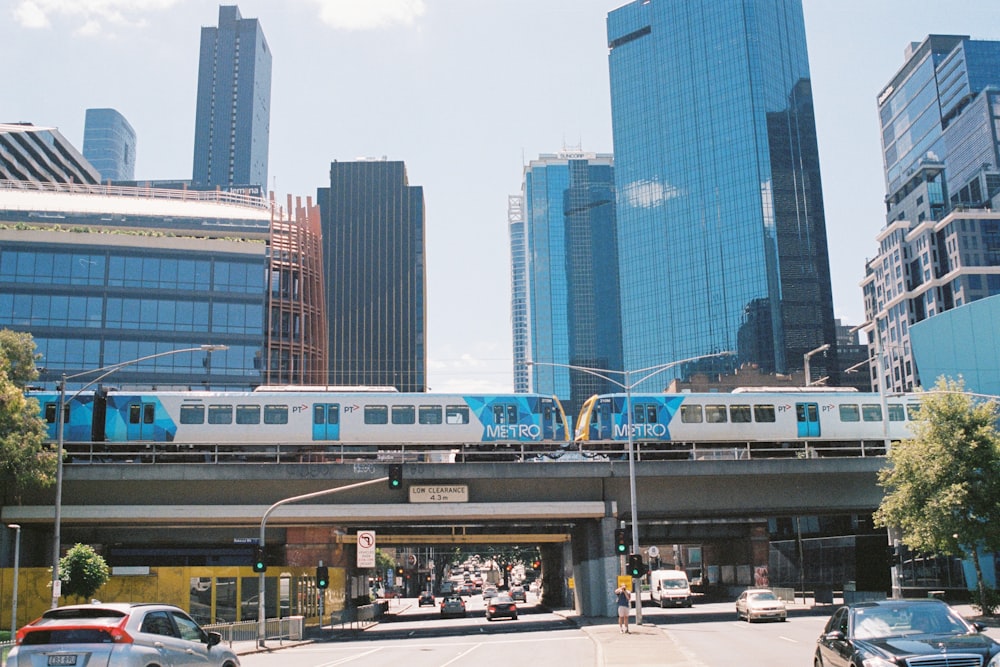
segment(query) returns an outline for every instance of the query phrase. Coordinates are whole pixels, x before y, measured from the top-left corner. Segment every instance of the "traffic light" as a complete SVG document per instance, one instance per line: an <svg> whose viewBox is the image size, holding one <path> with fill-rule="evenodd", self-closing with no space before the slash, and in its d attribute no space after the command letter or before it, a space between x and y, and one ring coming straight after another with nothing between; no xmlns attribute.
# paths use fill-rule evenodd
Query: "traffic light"
<svg viewBox="0 0 1000 667"><path fill-rule="evenodd" d="M888 546L887 549L887 553L888 559L890 566L896 566L900 565L902 561L901 554L901 548L897 546Z"/></svg>
<svg viewBox="0 0 1000 667"><path fill-rule="evenodd" d="M390 465L388 471L388 482L390 490L395 490L402 489L403 474L402 465Z"/></svg>
<svg viewBox="0 0 1000 667"><path fill-rule="evenodd" d="M623 555L627 553L628 549L628 539L627 532L624 528L615 529L615 546L616 554Z"/></svg>
<svg viewBox="0 0 1000 667"><path fill-rule="evenodd" d="M318 589L327 589L329 585L328 570L327 566L318 566L316 569L316 584Z"/></svg>
<svg viewBox="0 0 1000 667"><path fill-rule="evenodd" d="M261 573L265 572L267 568L264 550L262 547L257 547L252 565L253 572L257 573Z"/></svg>
<svg viewBox="0 0 1000 667"><path fill-rule="evenodd" d="M537 570L540 569L541 565L541 561L539 559L535 559L532 564L533 569Z"/></svg>
<svg viewBox="0 0 1000 667"><path fill-rule="evenodd" d="M630 554L628 557L628 565L627 572L631 577L636 578L643 576L648 571L646 566L643 562L642 556L638 554Z"/></svg>

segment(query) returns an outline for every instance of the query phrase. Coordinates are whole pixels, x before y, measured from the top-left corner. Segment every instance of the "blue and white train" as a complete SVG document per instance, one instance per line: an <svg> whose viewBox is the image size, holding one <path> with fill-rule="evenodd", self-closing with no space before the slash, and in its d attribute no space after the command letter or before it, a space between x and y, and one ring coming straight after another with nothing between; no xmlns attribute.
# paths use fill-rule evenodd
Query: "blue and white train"
<svg viewBox="0 0 1000 667"><path fill-rule="evenodd" d="M799 455L808 448L823 455L852 454L859 449L884 453L886 443L912 437L910 427L919 406L919 397L913 396L887 398L884 403L888 419L883 421L883 398L878 394L839 389L819 389L785 390L773 388L743 388L727 393L632 394L632 441L642 451L659 452L669 458L686 458L691 451L738 447L781 455ZM575 435L582 451L619 451L628 439L627 394L594 395L584 403L578 416Z"/></svg>
<svg viewBox="0 0 1000 667"><path fill-rule="evenodd" d="M398 393L388 388L263 387L251 392L183 391L128 391L84 392L68 401L64 413L64 442L220 444L383 445L455 446L461 444L480 444L486 449L503 444L535 444L531 451L556 450L571 438L566 418L558 399L536 394L482 395L417 393ZM31 392L37 400L52 439L57 439L58 392Z"/></svg>

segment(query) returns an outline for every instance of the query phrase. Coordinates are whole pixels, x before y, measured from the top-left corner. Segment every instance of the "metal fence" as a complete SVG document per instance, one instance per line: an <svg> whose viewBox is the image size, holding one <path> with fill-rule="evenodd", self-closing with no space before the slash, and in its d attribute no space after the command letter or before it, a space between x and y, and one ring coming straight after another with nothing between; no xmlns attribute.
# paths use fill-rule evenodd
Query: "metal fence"
<svg viewBox="0 0 1000 667"><path fill-rule="evenodd" d="M265 620L265 640L279 640L298 641L304 638L304 616L291 616L284 618L269 618ZM259 627L257 621L240 621L242 622L213 624L201 626L207 631L219 632L222 636L223 641L231 646L236 642L253 642L258 640Z"/></svg>

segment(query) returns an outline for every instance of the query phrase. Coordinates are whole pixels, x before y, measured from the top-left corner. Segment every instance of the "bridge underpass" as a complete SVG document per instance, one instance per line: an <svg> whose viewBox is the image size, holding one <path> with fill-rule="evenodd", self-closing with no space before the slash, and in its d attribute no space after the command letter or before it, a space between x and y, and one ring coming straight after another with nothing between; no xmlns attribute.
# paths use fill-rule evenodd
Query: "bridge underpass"
<svg viewBox="0 0 1000 667"><path fill-rule="evenodd" d="M621 569L613 550L613 529L630 520L628 464L621 462L533 462L529 463L405 464L405 491L374 485L316 501L281 506L267 521L267 545L283 545L287 565L314 565L319 557L328 562L339 549L342 562L350 562L350 536L360 529L376 530L380 544L533 544L544 546L546 577L575 584L565 601L586 615L610 615L609 585ZM261 516L273 501L384 476L386 465L314 464L161 464L148 464L66 465L62 513L63 547L79 542L101 545L150 545L150 549L189 555L228 545L230 561L240 551L233 543L257 536ZM870 512L882 499L875 477L885 461L877 458L643 462L635 468L641 546L701 540L752 540L751 532L769 517ZM25 505L3 507L2 521L23 525L22 556L42 566L51 558L52 491L25 498ZM466 487L465 502L410 502L407 493L412 485L443 484Z"/></svg>

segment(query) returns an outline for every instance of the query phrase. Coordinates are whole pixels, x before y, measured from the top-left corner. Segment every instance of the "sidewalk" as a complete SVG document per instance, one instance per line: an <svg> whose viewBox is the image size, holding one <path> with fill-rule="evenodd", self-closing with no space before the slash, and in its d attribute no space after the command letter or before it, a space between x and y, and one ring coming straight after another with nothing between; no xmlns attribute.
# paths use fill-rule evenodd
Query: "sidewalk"
<svg viewBox="0 0 1000 667"><path fill-rule="evenodd" d="M596 665L606 667L654 667L672 666L697 667L701 663L686 656L683 651L672 637L656 625L648 624L637 626L634 622L630 622L628 634L623 634L619 631L616 618L584 618L564 610L555 610L554 613L560 615L574 623L591 638L596 647Z"/></svg>

